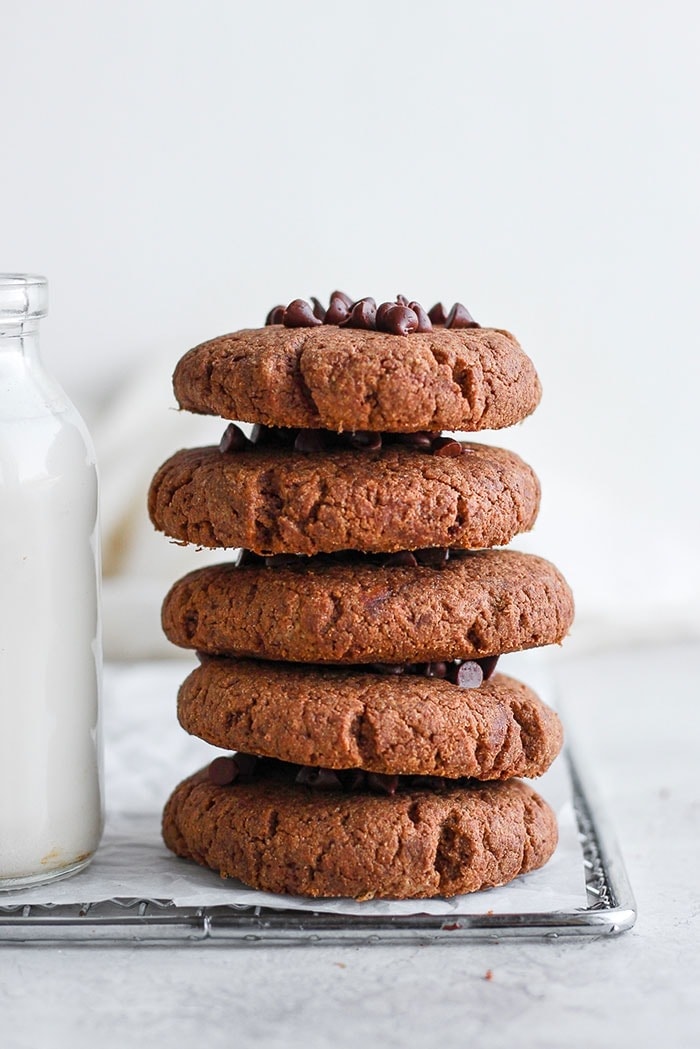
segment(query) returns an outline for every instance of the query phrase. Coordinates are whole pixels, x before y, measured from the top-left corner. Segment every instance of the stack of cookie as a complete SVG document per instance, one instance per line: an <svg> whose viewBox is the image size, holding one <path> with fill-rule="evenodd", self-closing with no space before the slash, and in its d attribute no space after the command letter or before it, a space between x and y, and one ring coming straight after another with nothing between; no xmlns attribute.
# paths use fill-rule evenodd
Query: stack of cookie
<svg viewBox="0 0 700 1049"><path fill-rule="evenodd" d="M494 670L500 654L561 641L573 620L573 598L561 574L546 560L499 548L533 525L539 505L538 478L519 457L502 449L458 441L442 431L476 431L513 425L535 409L541 390L533 365L510 333L480 327L459 303L447 314L439 304L429 312L402 297L379 306L334 292L328 308L298 300L272 311L265 327L217 338L188 352L175 369L174 389L181 408L254 424L249 438L233 423L226 428L220 446L179 451L160 468L151 485L148 508L154 525L177 541L243 550L240 560L194 571L174 584L163 605L163 628L172 643L198 651L201 662L180 688L177 713L185 730L231 752L179 784L167 804L162 827L166 844L176 853L263 890L312 896L399 897L449 896L503 883L546 862L557 843L556 819L544 801L518 778L543 774L562 746L559 719L528 687Z"/></svg>

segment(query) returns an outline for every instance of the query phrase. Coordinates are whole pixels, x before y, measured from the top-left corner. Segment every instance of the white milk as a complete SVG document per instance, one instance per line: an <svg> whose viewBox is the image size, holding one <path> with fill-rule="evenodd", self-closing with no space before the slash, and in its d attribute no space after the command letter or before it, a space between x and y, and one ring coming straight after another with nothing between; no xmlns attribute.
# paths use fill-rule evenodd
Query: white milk
<svg viewBox="0 0 700 1049"><path fill-rule="evenodd" d="M99 844L102 826L99 709L101 658L98 594L97 480L93 449L84 425L59 388L42 372L36 357L36 335L11 339L0 323L0 888L35 883L84 867Z"/></svg>

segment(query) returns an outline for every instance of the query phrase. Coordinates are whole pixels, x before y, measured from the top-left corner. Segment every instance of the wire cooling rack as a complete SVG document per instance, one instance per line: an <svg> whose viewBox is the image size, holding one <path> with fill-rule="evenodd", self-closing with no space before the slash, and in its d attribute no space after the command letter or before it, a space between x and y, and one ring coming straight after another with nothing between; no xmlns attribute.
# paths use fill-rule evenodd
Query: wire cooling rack
<svg viewBox="0 0 700 1049"><path fill-rule="evenodd" d="M228 944L242 947L305 944L401 944L460 943L471 940L498 940L508 937L551 939L574 935L600 936L620 933L631 927L636 919L636 905L618 846L598 798L569 747L563 759L567 764L579 833L588 904L576 910L441 916L422 914L403 916L355 916L245 905L177 906L170 900L129 897L89 903L0 906L0 942L31 943L101 943Z"/></svg>

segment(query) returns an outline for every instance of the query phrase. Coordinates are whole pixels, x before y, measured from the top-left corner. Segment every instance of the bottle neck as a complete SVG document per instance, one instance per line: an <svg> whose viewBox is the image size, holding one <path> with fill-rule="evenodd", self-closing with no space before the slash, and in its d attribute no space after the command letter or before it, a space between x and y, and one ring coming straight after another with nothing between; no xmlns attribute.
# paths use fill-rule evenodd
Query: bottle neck
<svg viewBox="0 0 700 1049"><path fill-rule="evenodd" d="M39 320L30 320L18 325L5 325L0 320L0 355L12 354L19 355L32 362L38 363L40 358L39 347Z"/></svg>

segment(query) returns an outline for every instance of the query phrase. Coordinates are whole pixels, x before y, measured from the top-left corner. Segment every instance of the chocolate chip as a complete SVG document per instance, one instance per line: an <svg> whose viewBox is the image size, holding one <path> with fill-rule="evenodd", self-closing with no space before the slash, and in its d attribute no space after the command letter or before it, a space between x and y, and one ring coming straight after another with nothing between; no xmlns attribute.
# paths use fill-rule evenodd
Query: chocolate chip
<svg viewBox="0 0 700 1049"><path fill-rule="evenodd" d="M499 655L481 658L477 661L482 670L484 681L487 681L492 677L499 659Z"/></svg>
<svg viewBox="0 0 700 1049"><path fill-rule="evenodd" d="M449 549L444 547L437 547L435 548L426 548L414 551L415 557L421 565L434 567L443 565L448 561L450 554Z"/></svg>
<svg viewBox="0 0 700 1049"><path fill-rule="evenodd" d="M256 770L259 760L258 756L242 752L237 752L233 759L238 771L238 776L242 779L250 779Z"/></svg>
<svg viewBox="0 0 700 1049"><path fill-rule="evenodd" d="M346 440L348 445L352 448L370 451L377 451L381 449L382 445L382 436L380 432L366 431L355 431L347 435Z"/></svg>
<svg viewBox="0 0 700 1049"><path fill-rule="evenodd" d="M428 312L428 316L432 323L436 325L444 325L447 318L443 304L438 301Z"/></svg>
<svg viewBox="0 0 700 1049"><path fill-rule="evenodd" d="M434 677L440 679L445 679L448 674L448 664L444 661L439 661L426 664L424 666L423 674L427 677Z"/></svg>
<svg viewBox="0 0 700 1049"><path fill-rule="evenodd" d="M456 682L460 687L468 689L477 688L482 684L483 678L483 672L477 661L469 660L462 663L457 671Z"/></svg>
<svg viewBox="0 0 700 1049"><path fill-rule="evenodd" d="M294 428L272 427L260 424L256 424L251 431L251 443L259 447L280 446L278 445L291 446L295 440L298 430Z"/></svg>
<svg viewBox="0 0 700 1049"><path fill-rule="evenodd" d="M418 325L416 329L417 332L427 332L432 331L432 323L428 315L423 308L418 302L413 301L408 304L410 309L415 313L418 319Z"/></svg>
<svg viewBox="0 0 700 1049"><path fill-rule="evenodd" d="M265 321L265 326L280 324L284 323L285 307L282 305L278 305L270 310Z"/></svg>
<svg viewBox="0 0 700 1049"><path fill-rule="evenodd" d="M409 306L409 301L407 297L400 294L396 296L396 304L403 306Z"/></svg>
<svg viewBox="0 0 700 1049"><path fill-rule="evenodd" d="M370 671L384 675L392 675L396 676L401 675L405 672L405 666L402 664L376 663L369 664Z"/></svg>
<svg viewBox="0 0 700 1049"><path fill-rule="evenodd" d="M462 455L463 451L463 447L461 443L454 438L446 437L438 437L433 439L432 446L432 454L439 457L456 457Z"/></svg>
<svg viewBox="0 0 700 1049"><path fill-rule="evenodd" d="M376 330L376 304L373 298L365 298L360 300L353 306L349 317L344 323L343 327L366 330Z"/></svg>
<svg viewBox="0 0 700 1049"><path fill-rule="evenodd" d="M389 556L381 562L383 567L413 567L417 566L418 562L414 554L409 551L400 551Z"/></svg>
<svg viewBox="0 0 700 1049"><path fill-rule="evenodd" d="M212 761L208 768L208 777L210 782L219 786L224 786L232 783L239 777L239 770L236 763L232 757L223 756L219 756Z"/></svg>
<svg viewBox="0 0 700 1049"><path fill-rule="evenodd" d="M317 789L324 790L339 790L343 788L338 774L335 770L319 767L308 767L302 766L297 774L295 778L295 784L304 785Z"/></svg>
<svg viewBox="0 0 700 1049"><path fill-rule="evenodd" d="M368 788L375 792L390 795L395 794L399 784L399 777L396 775L391 775L369 772L366 778Z"/></svg>
<svg viewBox="0 0 700 1049"><path fill-rule="evenodd" d="M240 452L252 447L252 443L248 439L240 428L236 424L230 423L223 434L219 444L219 449L221 453L236 452Z"/></svg>
<svg viewBox="0 0 700 1049"><path fill-rule="evenodd" d="M388 330L385 325L385 318L388 311L396 304L389 302L383 302L378 307L376 315L376 322L377 330L383 331Z"/></svg>
<svg viewBox="0 0 700 1049"><path fill-rule="evenodd" d="M390 435L397 442L422 451L432 451L434 437L429 431L419 431L412 433L399 433Z"/></svg>
<svg viewBox="0 0 700 1049"><path fill-rule="evenodd" d="M312 296L311 301L313 305L313 312L316 317L323 323L325 319L326 311L322 304L316 297Z"/></svg>
<svg viewBox="0 0 700 1049"><path fill-rule="evenodd" d="M297 434L294 443L294 451L304 453L311 453L324 450L326 446L326 439L324 430L308 429L301 429Z"/></svg>
<svg viewBox="0 0 700 1049"><path fill-rule="evenodd" d="M311 327L320 325L322 323L314 313L312 308L309 303L301 299L294 299L286 308L283 321L284 326L292 328L299 327Z"/></svg>
<svg viewBox="0 0 700 1049"><path fill-rule="evenodd" d="M350 314L352 304L348 304L345 300L346 297L341 298L336 292L331 298L329 307L325 314L324 323L327 325L340 325L347 321Z"/></svg>
<svg viewBox="0 0 700 1049"><path fill-rule="evenodd" d="M331 293L330 300L337 299L343 302L346 307L350 310L353 306L355 301L349 296L345 293L339 290L336 290Z"/></svg>
<svg viewBox="0 0 700 1049"><path fill-rule="evenodd" d="M445 322L445 326L449 329L466 328L477 328L481 326L475 321L466 308L460 303L455 303L452 308Z"/></svg>
<svg viewBox="0 0 700 1049"><path fill-rule="evenodd" d="M407 306L399 305L392 305L383 315L382 322L384 331L397 335L406 336L418 330L418 318L415 312Z"/></svg>

